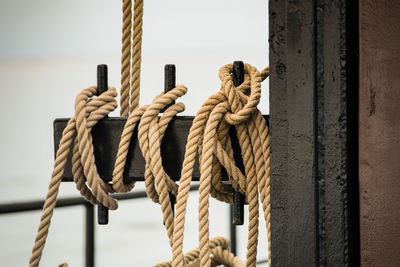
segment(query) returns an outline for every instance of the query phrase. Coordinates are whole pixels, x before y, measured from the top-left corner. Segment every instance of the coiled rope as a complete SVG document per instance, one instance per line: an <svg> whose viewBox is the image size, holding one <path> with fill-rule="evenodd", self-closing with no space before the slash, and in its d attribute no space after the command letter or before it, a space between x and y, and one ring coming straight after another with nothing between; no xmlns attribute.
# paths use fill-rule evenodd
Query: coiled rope
<svg viewBox="0 0 400 267"><path fill-rule="evenodd" d="M123 1L123 22L121 88L121 111L121 116L129 115L122 134L117 154L113 172L112 184L104 183L97 171L96 167L90 130L98 121L106 116L118 106L115 99L117 94L115 88L111 88L96 98L97 87L90 87L83 90L76 98L74 117L70 119L63 133L56 156L53 173L50 183L37 235L30 260L30 266L38 266L43 251L55 205L58 192L67 159L73 142L72 170L76 187L84 198L93 204L101 203L112 211L118 207L117 201L107 194L116 192L120 193L128 192L134 187L134 183L127 184L123 182L123 173L133 130L139 122L139 141L142 152L146 160L146 191L149 197L155 202L160 203L164 217L165 223L172 247L173 215L168 193L177 194L177 186L168 176L163 169L160 151L161 141L169 122L178 113L184 111L184 105L180 103L171 105L176 99L187 92L186 86L178 86L167 93L158 95L151 104L138 108L138 94L140 86L140 65L142 14L143 1L135 1L134 16L135 31L133 41L130 40L130 1ZM136 69L130 72L129 66L131 45L134 53L132 67ZM126 91L130 92L128 104L128 108L122 106L126 106ZM159 119L158 114L167 106L169 106ZM131 73L131 77L126 78L126 73ZM129 49L125 49L129 40Z"/></svg>
<svg viewBox="0 0 400 267"><path fill-rule="evenodd" d="M130 0L123 0L122 54L121 61L121 116L128 116L121 138L113 172L112 184L103 183L96 168L90 131L93 126L117 107L115 88L111 88L96 98L96 86L85 89L76 97L74 117L70 119L64 131L57 153L53 172L29 266L38 266L46 240L64 168L72 145L73 145L72 169L76 186L84 198L94 204L101 203L110 209L117 209L118 203L107 193L131 191L135 183L127 184L123 182L123 173L133 129L138 126L139 144L146 162L145 179L147 196L160 205L173 254L173 261L161 266L214 266L221 264L238 267L243 265L233 254L229 253L226 239L220 238L209 240L209 223L208 218L209 196L228 203L233 203L233 190L239 191L246 196L246 201L249 205L249 229L246 266L255 266L257 253L258 231L258 197L260 196L268 233L268 240L270 240L269 167L269 135L266 123L257 107L260 97L260 84L268 75L268 68L260 72L250 65L245 64L245 79L241 86L235 87L231 78L232 64L220 68L221 90L206 101L197 114L190 131L179 186L173 182L163 169L160 150L161 142L168 124L175 115L184 110L183 103L172 104L176 99L186 93L186 87L178 86L169 92L158 94L150 105L139 107L140 74L142 34L143 0L134 1L133 38L132 37L132 5ZM199 155L201 177L199 193L199 248L184 256L182 251L184 226L188 195L196 154ZM236 128L245 168L244 174L236 167L230 138L228 134L231 126ZM174 218L171 206L170 192L177 196L177 211ZM223 182L223 170L226 170L230 185ZM270 266L270 247L268 245Z"/></svg>
<svg viewBox="0 0 400 267"><path fill-rule="evenodd" d="M189 134L178 192L174 229L173 244L173 266L185 266L184 257L182 252L186 209L196 152L199 154L200 162L199 217L200 266L210 266L209 223L208 217L209 197L212 192L218 192L215 196L219 198L223 195L225 200L232 202L232 190L221 191L215 184L222 185L222 180L214 181L221 178L221 165L225 168L234 189L244 194L249 205L249 228L246 266L255 266L256 262L258 235L258 194L260 194L269 241L270 233L270 214L269 193L270 189L269 166L269 137L266 122L257 108L260 98L260 82L267 77L269 72L268 67L261 74L253 67L247 64L245 66L245 81L238 87L234 86L231 74L233 70L232 63L220 68L220 78L222 82L221 90L216 94L212 95L202 106L196 115ZM245 163L245 174L241 173L235 165L231 144L227 129L232 124L237 131L243 159Z"/></svg>
<svg viewBox="0 0 400 267"><path fill-rule="evenodd" d="M74 165L73 163L74 178L81 193L84 192L84 198L94 204L100 202L111 209L117 209L117 202L106 193L109 186L104 183L98 175L94 160L92 141L90 130L98 121L106 116L118 106L115 100L116 92L115 88L110 88L98 97L91 98L96 95L97 87L90 87L80 92L76 98L75 105L75 115L69 121L63 132L62 138L57 152L53 171L40 222L31 257L29 262L29 266L38 266L46 240L58 193L61 180L73 140L75 139L74 148ZM88 184L92 190L88 189L81 179L85 176Z"/></svg>
<svg viewBox="0 0 400 267"><path fill-rule="evenodd" d="M243 267L244 265L235 255L229 252L229 242L226 238L222 237L216 237L210 240L211 262L211 266L219 266L222 264L227 266L236 267ZM191 251L184 255L184 260L187 267L196 267L200 265L199 258L200 250L201 249L197 248ZM156 267L171 267L173 262L169 261L167 262L160 263L154 266Z"/></svg>

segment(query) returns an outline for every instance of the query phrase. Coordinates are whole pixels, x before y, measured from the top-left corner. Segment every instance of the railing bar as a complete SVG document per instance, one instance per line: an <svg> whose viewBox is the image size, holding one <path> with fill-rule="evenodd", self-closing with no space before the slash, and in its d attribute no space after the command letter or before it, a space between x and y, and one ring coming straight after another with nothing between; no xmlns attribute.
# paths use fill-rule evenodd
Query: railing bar
<svg viewBox="0 0 400 267"><path fill-rule="evenodd" d="M232 223L234 218L233 204L229 205L229 212L230 216L229 221L230 239L230 249L232 253L236 255L237 251L237 232L236 225L235 225Z"/></svg>
<svg viewBox="0 0 400 267"><path fill-rule="evenodd" d="M268 263L268 259L263 259L256 262L257 265L260 264Z"/></svg>
<svg viewBox="0 0 400 267"><path fill-rule="evenodd" d="M95 265L95 223L94 218L95 214L94 210L94 206L88 202L85 205L85 209L86 213L85 220L86 227L85 232L85 266L88 267L94 267Z"/></svg>
<svg viewBox="0 0 400 267"><path fill-rule="evenodd" d="M44 200L35 200L33 201L18 202L10 203L0 204L0 214L3 214L21 212L39 210L41 210L44 204ZM68 198L61 198L57 200L56 204L56 208L63 207L73 206L78 205L85 205L87 202L81 197L70 197ZM142 198L148 197L147 196L145 191L140 191L138 192L134 192L123 194L113 194L112 197L118 200L124 200ZM199 185L192 185L190 191L198 190Z"/></svg>

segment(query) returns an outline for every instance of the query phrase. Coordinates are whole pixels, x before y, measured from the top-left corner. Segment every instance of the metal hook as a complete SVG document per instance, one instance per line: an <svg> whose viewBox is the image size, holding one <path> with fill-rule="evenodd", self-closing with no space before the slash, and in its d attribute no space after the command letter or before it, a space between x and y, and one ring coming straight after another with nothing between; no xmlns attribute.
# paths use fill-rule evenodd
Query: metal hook
<svg viewBox="0 0 400 267"><path fill-rule="evenodd" d="M100 95L108 89L108 73L107 65L103 64L97 66L97 95ZM103 225L107 225L109 220L109 209L100 203L98 205L98 224Z"/></svg>
<svg viewBox="0 0 400 267"><path fill-rule="evenodd" d="M244 204L245 196L239 192L235 190L233 198L233 216L232 223L235 225L244 225ZM234 153L234 157L236 164L241 171L245 173L242 156L241 153L241 149L237 139L237 135L235 127L230 127L230 134L232 142L232 146ZM244 81L244 63L241 61L235 61L233 64L233 82L235 87L241 85Z"/></svg>

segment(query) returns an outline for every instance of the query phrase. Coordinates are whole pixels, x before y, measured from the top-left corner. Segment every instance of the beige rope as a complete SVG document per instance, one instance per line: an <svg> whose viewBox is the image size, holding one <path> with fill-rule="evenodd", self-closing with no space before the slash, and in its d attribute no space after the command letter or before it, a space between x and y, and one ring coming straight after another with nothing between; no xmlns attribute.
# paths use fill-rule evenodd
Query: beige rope
<svg viewBox="0 0 400 267"><path fill-rule="evenodd" d="M184 105L180 103L174 104L166 110L158 121L158 114L166 106L172 103L179 97L186 93L187 89L183 86L179 86L165 94L160 94L150 105L139 108L129 115L122 134L113 173L112 185L104 183L98 174L94 160L92 140L90 130L94 125L117 107L115 88L110 88L104 93L97 97L93 98L96 94L96 87L90 87L84 90L77 96L75 106L75 116L71 118L63 132L56 158L52 177L49 187L38 232L30 261L30 266L38 266L45 243L58 192L68 155L70 151L72 142L74 139L72 163L72 169L77 188L85 199L94 204L101 203L112 210L117 208L117 202L107 192L128 192L134 185L123 183L123 172L125 164L133 130L141 117L143 118L139 126L139 133L141 143L147 140L148 147L142 151L144 155L149 155L147 165L146 173L155 177L156 185L153 191L147 189L148 195L152 194L159 198L164 216L166 228L172 243L173 223L173 218L169 196L169 192L177 195L177 186L168 176L163 169L160 151L161 141L168 124L175 115L184 110Z"/></svg>
<svg viewBox="0 0 400 267"><path fill-rule="evenodd" d="M121 85L120 94L121 92L120 99L120 116L128 116L129 112L129 107L130 73L131 47L131 42L132 20L132 11L131 0L123 0L122 9L123 16L122 29L122 38L121 61Z"/></svg>
<svg viewBox="0 0 400 267"><path fill-rule="evenodd" d="M115 89L111 88L100 96L93 98L97 88L91 87L82 91L77 97L75 105L75 115L69 122L63 134L57 154L53 172L29 266L38 266L47 235L66 161L73 141L72 171L77 188L84 197L93 204L101 203L111 209L117 209L117 202L107 193L112 192L128 192L133 188L134 183L127 184L123 182L123 173L133 130L139 124L139 144L146 162L145 181L147 194L155 203L160 203L167 232L173 252L173 261L166 266L214 266L221 264L233 266L242 266L235 256L228 251L221 238L209 240L209 223L208 218L209 196L231 204L234 189L246 195L246 201L249 205L249 227L246 266L255 266L256 262L258 237L258 198L260 194L268 236L270 241L270 198L269 137L267 125L261 114L256 108L260 98L260 82L268 76L269 70L265 69L260 73L252 66L245 64L245 81L239 87L234 87L231 76L232 64L220 68L221 90L212 96L204 103L196 116L189 134L179 187L168 177L163 168L160 150L161 142L168 124L175 115L184 110L184 105L180 103L172 105L158 118L162 110L188 90L183 86L178 86L168 93L158 95L150 105L138 108L139 102L143 6L143 0L135 1L134 8L133 35L132 41L132 20L131 1L123 0L123 15L121 73L121 116L128 116L121 138L113 172L112 184L104 183L98 174L94 161L91 128L117 106L115 99L116 94ZM201 178L199 204L199 248L183 256L182 250L184 226L188 195L196 154L199 154ZM236 128L246 173L241 172L237 167L234 160L229 131L232 126ZM177 213L174 220L169 193L177 195ZM230 181L230 185L222 182L224 169ZM269 244L269 266L271 262Z"/></svg>
<svg viewBox="0 0 400 267"><path fill-rule="evenodd" d="M199 194L199 228L200 266L211 266L209 239L209 224L208 219L209 197L213 190L218 190L212 177L218 167L215 163L217 159L227 172L234 189L244 193L249 204L249 227L247 261L246 266L255 266L256 262L258 235L258 193L260 189L267 226L268 233L269 231L269 176L264 165L269 165L269 140L264 138L269 134L263 117L258 118L259 112L256 108L260 98L260 81L266 78L268 70L263 71L262 75L253 67L247 64L245 66L245 81L240 87L234 87L231 75L233 66L229 64L220 69L220 75L222 86L220 92L212 96L203 104L194 121L189 134L178 194L173 239L173 266L184 266L184 259L182 251L183 245L183 237L187 198L191 180L196 151L200 153L200 170L201 174ZM245 166L245 175L241 173L235 165L232 150L226 128L226 123L236 126ZM220 137L219 132L224 132L226 139ZM233 194L225 190L224 194ZM264 137L260 141L259 134Z"/></svg>
<svg viewBox="0 0 400 267"><path fill-rule="evenodd" d="M120 116L127 116L139 107L140 78L141 66L142 37L143 15L143 0L137 0L134 2L133 23L133 28L132 25L132 0L123 0L122 10L123 14L122 31L122 42L121 65L121 90L120 109L121 107ZM133 36L131 35L133 30Z"/></svg>
<svg viewBox="0 0 400 267"><path fill-rule="evenodd" d="M173 221L173 213L169 193L177 195L178 187L170 178L166 173L162 165L161 150L160 150L162 138L167 127L172 118L178 113L184 111L184 105L181 103L174 104L167 109L159 120L158 116L162 109L187 92L186 86L178 86L167 93L155 98L153 102L147 109L143 115L139 125L138 134L139 143L144 157L146 161L145 182L146 186L146 192L151 199L157 203L160 203L164 219L164 223L170 240L170 244L172 247Z"/></svg>
<svg viewBox="0 0 400 267"><path fill-rule="evenodd" d="M74 145L74 152L79 154L80 166L78 167L74 164L75 175L82 176L84 174L90 186L80 190L85 193L85 198L96 204L98 200L111 209L117 208L117 203L106 194L103 190L103 183L99 177L94 164L91 166L93 158L93 148L91 145L91 138L89 129L98 121L106 116L118 106L114 98L116 94L115 88L110 88L105 92L96 98L92 98L96 93L96 87L90 87L85 89L77 96L75 106L75 113L74 117L70 119L64 131L57 151L51 180L43 209L38 231L29 264L30 267L38 266L48 233L53 212L55 206L61 180L74 137L79 140L79 145Z"/></svg>
<svg viewBox="0 0 400 267"><path fill-rule="evenodd" d="M226 238L222 237L216 237L210 240L210 246L212 266L219 266L222 264L226 266L237 267L243 267L244 265L239 259L229 252L229 242ZM197 248L184 255L184 259L186 266L197 267L201 266L199 259L200 250L201 249ZM169 261L161 263L155 265L155 267L171 267L173 262Z"/></svg>
<svg viewBox="0 0 400 267"><path fill-rule="evenodd" d="M142 41L143 13L143 0L135 0L134 7L133 35L132 46L131 76L130 93L130 112L136 109L139 105L140 80L141 64Z"/></svg>

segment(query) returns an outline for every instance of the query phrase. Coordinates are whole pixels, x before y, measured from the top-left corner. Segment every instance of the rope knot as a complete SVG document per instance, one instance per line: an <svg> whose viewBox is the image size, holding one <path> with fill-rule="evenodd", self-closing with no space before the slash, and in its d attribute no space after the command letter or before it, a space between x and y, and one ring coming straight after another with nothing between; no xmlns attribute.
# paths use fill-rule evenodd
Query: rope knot
<svg viewBox="0 0 400 267"><path fill-rule="evenodd" d="M228 110L223 118L231 125L237 125L248 120L253 113L257 110L257 106L260 100L261 94L261 76L259 71L254 67L248 64L243 65L245 73L244 78L244 82L240 85L236 87L234 86L232 74L233 70L233 64L227 64L220 69L219 74L222 84L220 93L224 95L226 99L226 103L228 106Z"/></svg>
<svg viewBox="0 0 400 267"><path fill-rule="evenodd" d="M75 103L75 114L72 119L75 123L76 132L77 134L74 143L72 163L72 170L77 188L87 200L94 204L101 203L105 206L111 209L116 209L118 206L117 201L109 196L107 192L113 192L112 187L103 181L99 175L95 163L94 151L92 141L91 130L96 123L118 107L115 98L117 95L115 88L111 87L100 95L96 97L97 91L97 87L93 86L83 90L77 95Z"/></svg>

